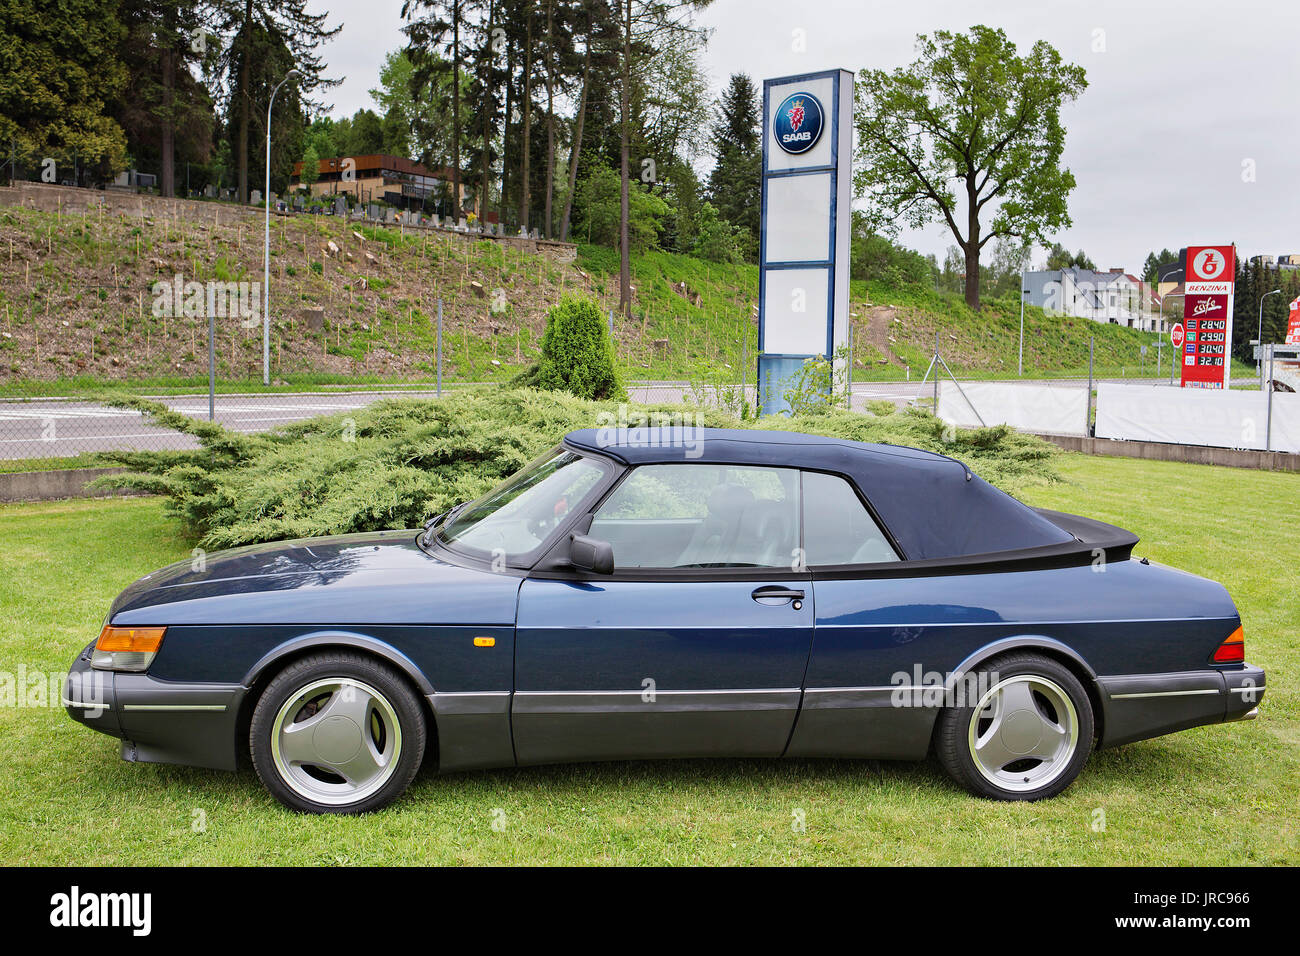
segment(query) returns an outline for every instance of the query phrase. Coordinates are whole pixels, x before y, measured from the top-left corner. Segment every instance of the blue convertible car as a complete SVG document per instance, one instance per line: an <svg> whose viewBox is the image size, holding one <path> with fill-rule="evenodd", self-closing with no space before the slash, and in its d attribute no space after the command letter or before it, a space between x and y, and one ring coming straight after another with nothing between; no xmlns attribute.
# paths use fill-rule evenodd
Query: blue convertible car
<svg viewBox="0 0 1300 956"><path fill-rule="evenodd" d="M67 681L64 704L75 719L120 739L123 758L233 769L245 753L270 792L289 807L314 812L363 812L381 807L403 793L426 758L443 771L574 761L692 756L923 758L932 753L958 783L984 797L1022 801L1056 795L1075 778L1092 751L1196 726L1253 717L1264 689L1264 672L1245 663L1239 612L1220 584L1131 556L1135 535L1087 518L1029 508L979 479L957 460L917 450L781 432L666 428L581 430L486 495L430 520L424 529L350 535L234 549L146 575L117 598L99 637L79 654Z"/></svg>

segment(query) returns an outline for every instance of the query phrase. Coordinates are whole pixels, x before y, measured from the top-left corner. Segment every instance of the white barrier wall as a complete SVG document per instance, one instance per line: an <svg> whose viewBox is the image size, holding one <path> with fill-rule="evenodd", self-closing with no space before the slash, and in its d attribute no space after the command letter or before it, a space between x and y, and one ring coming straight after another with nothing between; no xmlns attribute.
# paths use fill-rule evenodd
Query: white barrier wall
<svg viewBox="0 0 1300 956"><path fill-rule="evenodd" d="M945 421L960 427L974 427L1004 424L1020 430L1060 435L1085 435L1088 397L1086 386L1076 384L1057 386L1003 382L962 382L960 389L952 381L940 380L937 415Z"/></svg>
<svg viewBox="0 0 1300 956"><path fill-rule="evenodd" d="M1254 391L1174 388L1163 386L1099 383L1097 400L1096 437L1260 450L1266 449L1269 393ZM1300 393L1273 393L1270 450L1300 453Z"/></svg>

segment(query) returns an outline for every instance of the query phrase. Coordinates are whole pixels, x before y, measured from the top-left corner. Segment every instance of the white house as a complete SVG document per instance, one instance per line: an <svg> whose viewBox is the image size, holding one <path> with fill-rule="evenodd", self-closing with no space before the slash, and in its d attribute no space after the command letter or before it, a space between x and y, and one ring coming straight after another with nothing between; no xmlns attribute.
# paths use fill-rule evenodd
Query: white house
<svg viewBox="0 0 1300 956"><path fill-rule="evenodd" d="M1162 331L1160 317L1150 310L1150 295L1144 283L1122 269L1114 269L1104 272L1071 267L1067 269L1025 272L1023 286L1026 303L1040 307L1050 314L1066 315L1151 331Z"/></svg>

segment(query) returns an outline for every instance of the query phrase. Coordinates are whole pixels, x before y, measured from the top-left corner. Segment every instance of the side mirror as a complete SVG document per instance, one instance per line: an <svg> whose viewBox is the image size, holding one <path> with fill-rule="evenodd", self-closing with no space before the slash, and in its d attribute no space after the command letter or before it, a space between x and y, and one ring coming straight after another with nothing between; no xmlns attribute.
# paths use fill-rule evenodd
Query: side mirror
<svg viewBox="0 0 1300 956"><path fill-rule="evenodd" d="M571 536L570 551L570 561L574 567L602 574L611 574L614 569L614 559L612 546L609 542L584 535L575 534Z"/></svg>

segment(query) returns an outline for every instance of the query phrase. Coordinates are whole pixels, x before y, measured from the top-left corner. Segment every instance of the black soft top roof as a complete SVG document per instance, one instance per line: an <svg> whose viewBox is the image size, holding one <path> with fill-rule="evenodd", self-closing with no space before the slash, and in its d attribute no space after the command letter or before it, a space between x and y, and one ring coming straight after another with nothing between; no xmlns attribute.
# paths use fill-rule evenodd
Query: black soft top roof
<svg viewBox="0 0 1300 956"><path fill-rule="evenodd" d="M943 559L1063 544L1076 541L1074 535L976 476L953 458L901 446L870 444L804 433L760 430L665 427L587 429L568 433L564 442L574 450L604 455L629 465L677 462L795 467L840 474L851 480L867 499L909 560Z"/></svg>

